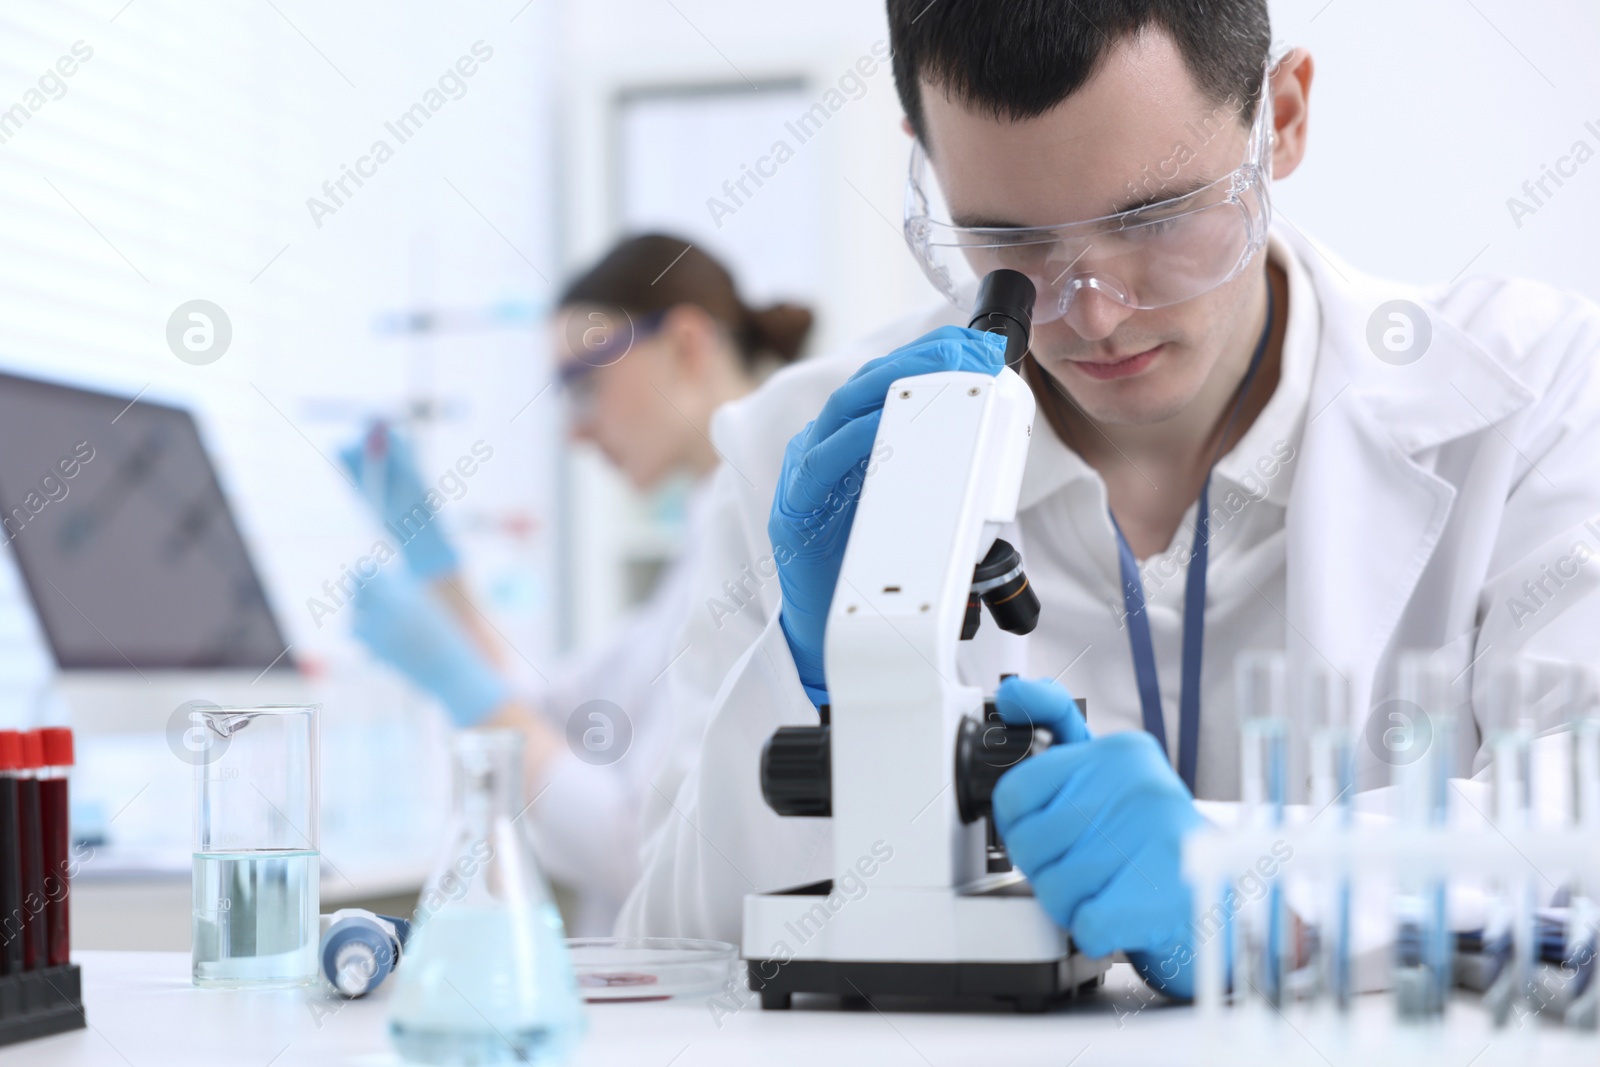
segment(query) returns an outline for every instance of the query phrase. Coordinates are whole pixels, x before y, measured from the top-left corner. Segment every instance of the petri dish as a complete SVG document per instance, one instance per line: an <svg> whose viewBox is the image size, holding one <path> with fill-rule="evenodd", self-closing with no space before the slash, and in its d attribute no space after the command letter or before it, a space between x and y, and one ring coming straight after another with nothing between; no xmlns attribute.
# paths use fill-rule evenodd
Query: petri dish
<svg viewBox="0 0 1600 1067"><path fill-rule="evenodd" d="M674 938L596 938L569 938L567 944L580 993L588 1002L662 1000L677 996L701 995L721 990L735 974L737 947L722 941Z"/></svg>

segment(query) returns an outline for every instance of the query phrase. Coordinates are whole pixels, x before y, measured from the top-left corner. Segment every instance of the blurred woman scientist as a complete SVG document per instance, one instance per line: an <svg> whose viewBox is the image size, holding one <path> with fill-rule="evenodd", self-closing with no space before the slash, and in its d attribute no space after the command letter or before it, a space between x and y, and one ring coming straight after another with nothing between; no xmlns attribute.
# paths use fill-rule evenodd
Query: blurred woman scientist
<svg viewBox="0 0 1600 1067"><path fill-rule="evenodd" d="M669 706L666 684L655 684L673 663L691 604L693 557L705 542L705 489L719 461L708 429L715 409L752 391L772 369L796 359L813 322L811 312L789 303L754 310L745 305L729 272L708 254L673 236L645 235L624 241L564 289L551 322L559 381L566 398L571 440L591 442L643 493L659 488L676 475L691 477L682 554L663 573L650 597L608 639L563 666L534 692L517 692L499 668L500 651L457 579L458 557L434 521L403 545L404 567L388 566L358 594L354 633L371 651L441 701L458 726L510 727L525 734L530 805L525 814L548 876L580 894L572 934L609 933L617 911L639 874L639 815L657 771L694 760L701 740L696 718ZM380 423L341 456L383 522L409 514L426 493L408 443Z"/></svg>

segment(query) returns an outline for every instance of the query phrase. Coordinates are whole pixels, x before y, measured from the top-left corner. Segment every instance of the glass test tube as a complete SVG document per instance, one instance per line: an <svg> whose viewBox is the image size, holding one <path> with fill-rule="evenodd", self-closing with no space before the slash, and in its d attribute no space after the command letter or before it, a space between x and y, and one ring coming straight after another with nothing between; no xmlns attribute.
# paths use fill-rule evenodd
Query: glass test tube
<svg viewBox="0 0 1600 1067"><path fill-rule="evenodd" d="M22 757L21 734L15 730L0 730L0 974L15 975L24 971L22 844L19 828L19 792Z"/></svg>
<svg viewBox="0 0 1600 1067"><path fill-rule="evenodd" d="M39 774L43 764L41 739L35 730L21 734L21 760L18 784L18 836L21 855L22 905L17 914L22 926L23 967L26 971L46 966L48 957L48 937L44 905L45 898L41 800Z"/></svg>
<svg viewBox="0 0 1600 1067"><path fill-rule="evenodd" d="M1453 764L1454 712L1450 694L1452 680L1444 664L1431 654L1415 652L1404 655L1399 663L1400 699L1389 709L1383 745L1393 769L1402 826L1426 833L1444 833L1448 819L1448 781ZM1452 979L1454 944L1446 909L1447 881L1434 869L1406 864L1403 856L1394 876L1395 952L1393 980L1398 1014L1403 1021L1426 1021L1443 1016Z"/></svg>
<svg viewBox="0 0 1600 1067"><path fill-rule="evenodd" d="M1571 890L1564 972L1572 976L1563 1021L1569 1026L1590 1031L1600 1027L1600 982L1596 982L1597 953L1600 949L1600 901L1595 897L1600 885L1584 871L1576 878ZM1600 838L1600 709L1593 704L1597 678L1586 671L1577 675L1580 705L1573 718L1572 777L1573 822L1580 832L1593 840Z"/></svg>
<svg viewBox="0 0 1600 1067"><path fill-rule="evenodd" d="M1324 662L1307 663L1302 705L1310 736L1310 808L1312 820L1322 823L1321 832L1347 834L1352 831L1355 784L1355 722L1347 677ZM1318 893L1321 912L1315 928L1314 946L1320 988L1339 1011L1349 1010L1351 994L1351 956L1352 888L1350 872L1341 868L1324 879Z"/></svg>
<svg viewBox="0 0 1600 1067"><path fill-rule="evenodd" d="M1488 678L1485 745L1490 755L1491 794L1490 817L1498 829L1513 840L1530 828L1531 788L1530 764L1532 729L1529 714L1534 685L1531 665L1520 659L1497 665ZM1485 1006L1496 1026L1506 1026L1512 1019L1513 1009L1525 1003L1525 991L1531 987L1536 956L1533 937L1534 903L1524 879L1512 876L1491 885L1491 901L1482 939L1482 951L1490 962L1492 976L1483 996Z"/></svg>
<svg viewBox="0 0 1600 1067"><path fill-rule="evenodd" d="M41 815L41 843L47 940L47 963L52 966L69 963L70 953L70 872L70 853L68 775L74 760L73 734L69 728L52 727L40 730L43 764L39 780Z"/></svg>
<svg viewBox="0 0 1600 1067"><path fill-rule="evenodd" d="M1240 654L1235 667L1236 698L1241 718L1241 817L1243 826L1259 830L1282 826L1288 774L1285 662L1282 653L1254 650ZM1239 934L1242 940L1242 976L1246 992L1278 1009L1284 1000L1284 979L1293 960L1281 877L1262 878L1260 870L1243 871L1235 891L1247 896L1246 879L1263 879L1257 901L1245 900L1240 910Z"/></svg>

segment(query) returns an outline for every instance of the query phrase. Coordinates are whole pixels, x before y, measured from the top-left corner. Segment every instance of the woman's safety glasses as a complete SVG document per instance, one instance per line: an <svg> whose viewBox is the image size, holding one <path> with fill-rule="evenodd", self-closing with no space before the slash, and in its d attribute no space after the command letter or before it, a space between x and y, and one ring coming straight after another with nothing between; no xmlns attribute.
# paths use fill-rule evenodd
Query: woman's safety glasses
<svg viewBox="0 0 1600 1067"><path fill-rule="evenodd" d="M667 308L648 313L636 321L622 308L604 308L574 315L567 325L567 343L575 358L561 362L556 377L573 417L587 416L592 410L597 387L595 371L618 362L629 353L637 342L647 339L660 329L666 318Z"/></svg>
<svg viewBox="0 0 1600 1067"><path fill-rule="evenodd" d="M952 224L920 141L914 145L908 178L904 224L905 238L929 279L957 305L971 306L979 280L995 269L1008 268L1026 274L1036 286L1035 324L1070 316L1086 289L1135 310L1161 308L1197 297L1237 277L1265 243L1271 212L1268 190L1273 138L1269 67L1264 77L1243 165L1231 173L1189 193L1103 217L1062 225L1034 227L965 227Z"/></svg>

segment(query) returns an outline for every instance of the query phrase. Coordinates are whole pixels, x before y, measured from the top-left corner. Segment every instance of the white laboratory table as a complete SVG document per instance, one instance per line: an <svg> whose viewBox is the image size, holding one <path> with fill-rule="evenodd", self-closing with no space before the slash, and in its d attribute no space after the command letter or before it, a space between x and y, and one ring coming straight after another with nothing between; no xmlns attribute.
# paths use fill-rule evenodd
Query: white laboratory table
<svg viewBox="0 0 1600 1067"><path fill-rule="evenodd" d="M1362 998L1353 1027L1341 1030L1313 1017L1231 1017L1221 1028L1201 1021L1190 1008L1152 1001L1129 968L1118 965L1105 989L1082 1002L1034 1017L1003 1012L848 1009L797 998L795 1010L763 1012L753 997L748 1006L716 1020L704 997L661 1002L589 1005L588 1032L574 1063L636 1067L763 1067L871 1064L935 1067L998 1064L1084 1067L1203 1063L1377 1067L1384 1064L1449 1064L1453 1067L1495 1067L1500 1064L1592 1064L1600 1062L1600 1035L1577 1035L1541 1028L1496 1034L1476 1009L1459 1003L1445 1028L1396 1032L1387 998ZM177 1067L194 1064L258 1067L333 1064L396 1064L385 1037L385 990L355 1003L326 1000L309 991L239 992L195 989L190 983L187 953L80 952L89 1028L0 1050L0 1065L110 1065L114 1067Z"/></svg>

